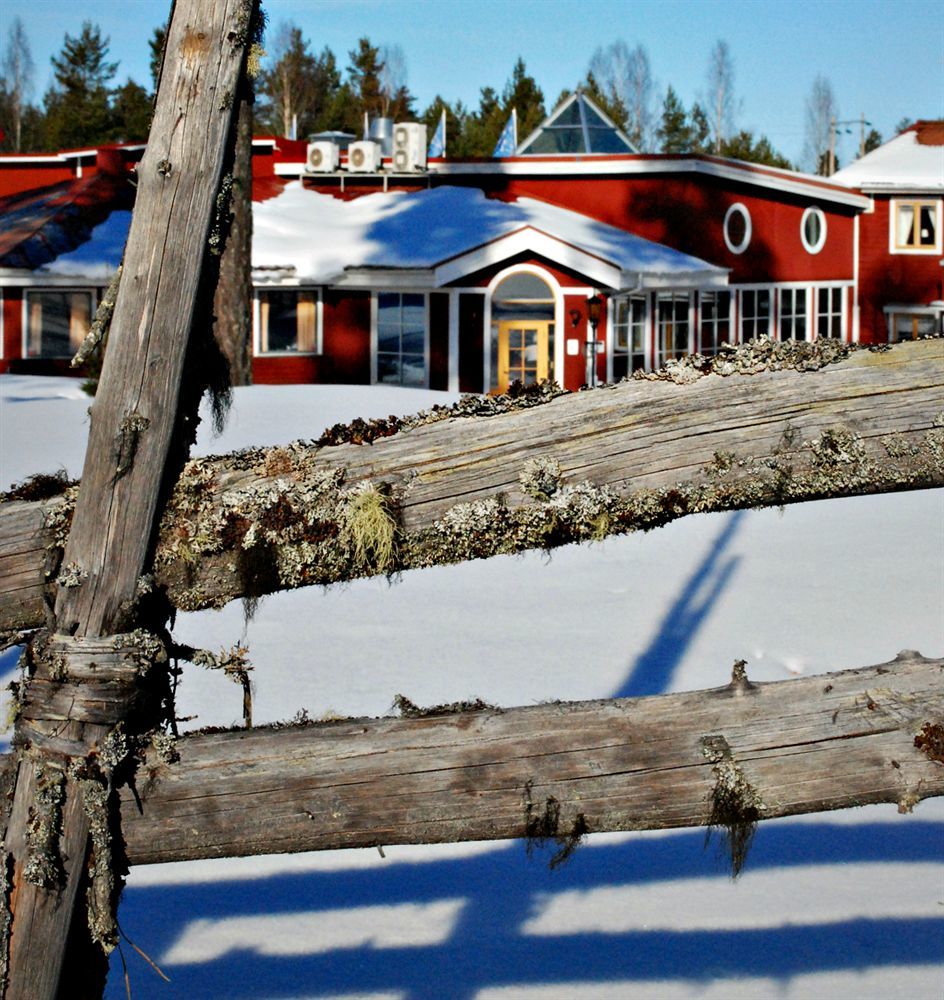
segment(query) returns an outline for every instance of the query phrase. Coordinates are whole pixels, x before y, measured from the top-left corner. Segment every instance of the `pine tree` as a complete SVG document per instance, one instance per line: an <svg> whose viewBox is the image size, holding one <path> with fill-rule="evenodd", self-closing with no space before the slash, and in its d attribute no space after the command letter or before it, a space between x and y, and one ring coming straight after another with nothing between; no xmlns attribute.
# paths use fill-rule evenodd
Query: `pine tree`
<svg viewBox="0 0 944 1000"><path fill-rule="evenodd" d="M112 126L109 85L117 70L118 63L107 61L109 38L103 38L99 27L86 20L79 36L73 37L66 34L61 55L52 58L55 82L45 96L46 118L46 141L49 148L67 148L99 143L108 136Z"/></svg>
<svg viewBox="0 0 944 1000"><path fill-rule="evenodd" d="M502 109L505 120L514 108L517 113L519 142L524 140L543 120L546 116L543 93L534 78L527 72L524 60L519 56L513 69L512 74L503 91L502 98Z"/></svg>
<svg viewBox="0 0 944 1000"><path fill-rule="evenodd" d="M875 129L873 127L866 136L864 143L864 153L868 153L880 147L883 143L882 135Z"/></svg>
<svg viewBox="0 0 944 1000"><path fill-rule="evenodd" d="M380 74L383 66L379 48L370 44L369 38L363 37L358 40L358 48L349 52L348 83L353 99L348 110L347 122L348 130L357 133L361 132L364 113L371 119L381 116L383 105Z"/></svg>
<svg viewBox="0 0 944 1000"><path fill-rule="evenodd" d="M141 142L147 140L153 111L153 99L144 88L129 78L125 84L114 92L111 104L112 125L108 137L111 142Z"/></svg>
<svg viewBox="0 0 944 1000"><path fill-rule="evenodd" d="M793 164L785 157L773 148L767 137L762 135L756 139L753 133L748 130L742 130L722 142L721 155L733 159L787 169L794 169Z"/></svg>
<svg viewBox="0 0 944 1000"><path fill-rule="evenodd" d="M477 156L491 156L506 121L506 116L498 95L492 87L487 86L480 89L479 107L477 111L467 116L462 134L464 155Z"/></svg>
<svg viewBox="0 0 944 1000"><path fill-rule="evenodd" d="M150 57L149 66L153 93L156 94L163 61L167 35L166 25L155 28L149 41Z"/></svg>
<svg viewBox="0 0 944 1000"><path fill-rule="evenodd" d="M684 107L673 87L669 85L663 105L662 115L656 134L660 152L670 154L678 154L690 152L692 145L692 130Z"/></svg>
<svg viewBox="0 0 944 1000"><path fill-rule="evenodd" d="M259 103L255 113L263 131L286 137L293 136L293 122L297 128L297 137L306 134L312 124L310 120L316 99L316 61L299 27L289 23L283 23L276 34L272 50L273 66L261 71L258 80Z"/></svg>
<svg viewBox="0 0 944 1000"><path fill-rule="evenodd" d="M690 113L691 141L691 152L698 154L705 154L711 152L711 127L707 114L700 103L696 101L693 105Z"/></svg>

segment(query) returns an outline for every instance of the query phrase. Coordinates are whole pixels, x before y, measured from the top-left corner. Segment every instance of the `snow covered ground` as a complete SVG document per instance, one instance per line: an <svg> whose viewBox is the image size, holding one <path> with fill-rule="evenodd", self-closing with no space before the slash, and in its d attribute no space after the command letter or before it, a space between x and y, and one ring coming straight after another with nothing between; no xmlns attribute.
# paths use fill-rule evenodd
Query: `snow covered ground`
<svg viewBox="0 0 944 1000"><path fill-rule="evenodd" d="M703 831L590 836L568 865L551 873L539 852L529 860L522 845L502 843L339 852L147 867L132 871L119 914L123 930L172 977L167 985L125 944L135 998L369 998L373 1000L618 1000L634 998L912 998L944 994L944 800L930 800L903 817L891 805L770 822L761 825L744 874L732 883L715 843L706 846ZM476 696L505 705L701 688L725 682L734 658L746 658L753 679L768 680L887 661L904 647L944 656L944 490L689 518L654 532L593 545L406 574L397 583L375 580L269 597L247 626L240 606L178 618L178 638L212 648L247 642L254 665L254 717L261 722L308 714L385 715L398 691L421 705ZM419 391L354 387L256 387L237 391L234 412L222 439L200 438L201 453L313 437L336 420L408 412L452 397ZM68 380L1 376L0 381L0 489L35 471L80 472L89 400ZM191 668L181 688L180 714L199 716L194 725L231 724L240 716L241 694L223 678ZM120 960L115 955L107 996L124 997Z"/></svg>

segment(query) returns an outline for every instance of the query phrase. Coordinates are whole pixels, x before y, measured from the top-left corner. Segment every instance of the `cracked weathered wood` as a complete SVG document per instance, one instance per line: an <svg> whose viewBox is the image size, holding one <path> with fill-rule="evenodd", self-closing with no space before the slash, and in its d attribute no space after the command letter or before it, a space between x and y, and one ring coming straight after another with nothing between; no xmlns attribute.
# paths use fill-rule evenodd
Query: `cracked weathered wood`
<svg viewBox="0 0 944 1000"><path fill-rule="evenodd" d="M168 32L167 50L148 146L137 170L137 196L100 385L91 413L91 428L82 482L55 592L53 628L68 636L103 636L136 626L138 583L152 556L159 500L180 467L170 457L172 442L187 440L178 409L184 363L200 288L201 273L233 117L233 104L248 45L252 5L244 0L177 0ZM76 781L69 776L57 847L64 866L60 888L44 888L23 876L28 850L26 830L35 796L35 760L28 739L16 739L22 750L12 810L4 844L13 861L12 919L6 997L40 1000L57 994L69 929L85 867L89 827ZM30 698L32 732L89 746L99 742L126 707L104 688L95 691L98 706L73 712L68 698L43 702L47 695L60 689L61 673L40 662ZM94 955L80 974L94 982Z"/></svg>
<svg viewBox="0 0 944 1000"><path fill-rule="evenodd" d="M581 826L592 832L706 825L718 779L718 745L729 748L731 761L760 802L761 819L889 801L908 811L922 798L944 794L944 762L914 745L925 724L944 725L944 662L907 652L885 665L772 683L728 685L711 690L636 699L554 704L413 718L353 719L306 726L190 735L179 740L180 762L164 765L154 754L138 775L139 810L133 793L123 789L124 830L130 861L138 863L408 843L427 843L522 837L551 811L562 839Z"/></svg>
<svg viewBox="0 0 944 1000"><path fill-rule="evenodd" d="M389 568L349 564L325 547L293 576L280 569L247 585L244 563L246 525L253 519L243 499L262 488L302 487L324 471L343 473L345 489L366 481L389 484L397 499L402 536L397 569L475 556L446 536L440 552L409 541L435 529L458 504L500 498L507 509L528 513L536 502L524 492L519 478L530 458L558 462L561 487L590 483L627 502L625 518L612 517L600 533L652 526L688 512L780 504L825 497L944 485L944 429L936 425L944 408L944 341L902 344L887 352L858 351L845 361L812 372L768 371L752 375L706 376L689 385L640 380L562 397L539 407L493 416L442 420L364 445L265 451L191 463L189 475L198 486L207 521L222 519L226 508L247 517L217 551L199 551L192 542L194 516L185 504L163 524L156 577L178 608L218 605L246 593L336 580ZM0 628L26 627L41 622L43 546L51 540L40 529L43 517L62 507L61 499L42 503L0 503ZM835 431L855 448L819 460L814 445ZM508 541L519 548L561 543L572 537L561 530ZM298 553L282 530L278 557L290 564Z"/></svg>

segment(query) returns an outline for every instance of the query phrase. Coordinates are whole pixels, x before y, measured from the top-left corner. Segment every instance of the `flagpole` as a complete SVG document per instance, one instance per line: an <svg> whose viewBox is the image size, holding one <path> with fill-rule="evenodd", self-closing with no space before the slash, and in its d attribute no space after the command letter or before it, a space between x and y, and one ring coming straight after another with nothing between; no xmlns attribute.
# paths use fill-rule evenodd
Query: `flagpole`
<svg viewBox="0 0 944 1000"><path fill-rule="evenodd" d="M443 106L441 114L442 144L442 156L445 157L447 149L446 110Z"/></svg>

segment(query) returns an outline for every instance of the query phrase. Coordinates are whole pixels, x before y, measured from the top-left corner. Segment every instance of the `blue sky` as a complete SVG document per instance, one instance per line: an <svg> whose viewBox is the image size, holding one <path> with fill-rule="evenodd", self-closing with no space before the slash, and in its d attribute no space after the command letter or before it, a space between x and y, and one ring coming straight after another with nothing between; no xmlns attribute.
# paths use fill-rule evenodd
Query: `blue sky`
<svg viewBox="0 0 944 1000"><path fill-rule="evenodd" d="M366 34L374 44L400 44L406 57L409 85L422 109L438 93L476 107L481 85L501 89L520 53L549 101L582 78L594 49L617 38L647 47L660 99L670 82L688 106L703 93L709 52L718 38L728 41L734 61L740 107L735 124L765 133L784 154L797 161L802 156L805 102L818 72L830 78L842 118L857 118L862 111L887 139L900 118L944 117L944 15L940 4L923 0L786 0L657 0L270 0L265 5L273 32L281 21L295 21L317 49L330 45L343 68L358 38ZM130 76L145 84L148 78L148 38L170 9L169 0L84 0L83 4L50 0L4 0L0 14L4 45L10 20L19 15L29 36L36 69L36 99L40 98L49 80L49 57L60 51L65 33L78 34L84 19L95 21L111 39L111 58L120 60L119 79ZM851 138L841 153L855 148Z"/></svg>

